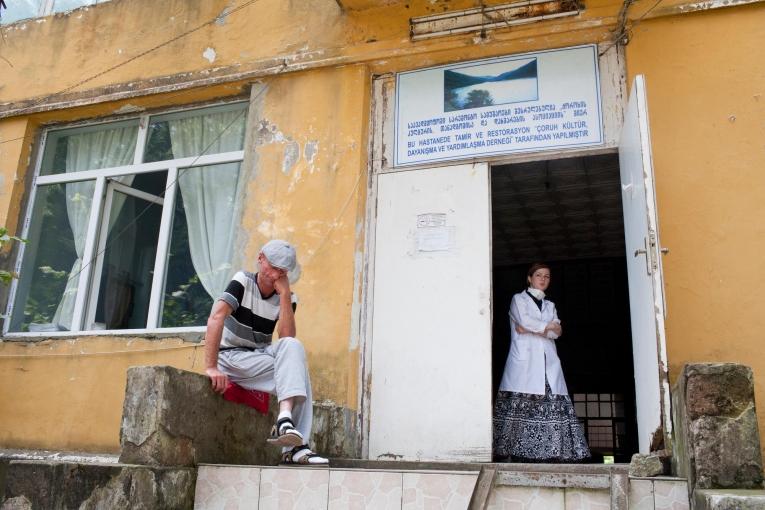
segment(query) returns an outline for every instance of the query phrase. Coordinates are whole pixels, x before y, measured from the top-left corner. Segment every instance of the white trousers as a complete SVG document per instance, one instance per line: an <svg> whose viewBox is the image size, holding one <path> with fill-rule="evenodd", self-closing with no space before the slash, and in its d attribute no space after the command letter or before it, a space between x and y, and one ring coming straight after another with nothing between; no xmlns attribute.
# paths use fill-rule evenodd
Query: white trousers
<svg viewBox="0 0 765 510"><path fill-rule="evenodd" d="M276 396L279 401L295 397L292 414L295 427L303 435L306 445L309 441L312 424L312 393L305 352L302 344L297 338L285 337L262 349L249 350L244 348L224 350L218 354L218 368L229 377L230 381L246 389L263 391Z"/></svg>

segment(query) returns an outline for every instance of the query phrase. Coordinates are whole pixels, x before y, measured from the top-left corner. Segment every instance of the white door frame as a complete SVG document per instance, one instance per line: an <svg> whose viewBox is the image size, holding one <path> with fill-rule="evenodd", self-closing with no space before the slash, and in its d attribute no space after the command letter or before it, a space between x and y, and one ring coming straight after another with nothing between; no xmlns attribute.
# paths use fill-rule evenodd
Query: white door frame
<svg viewBox="0 0 765 510"><path fill-rule="evenodd" d="M614 46L601 54L599 63L605 143L600 147L580 149L556 150L491 157L486 157L399 168L392 167L392 148L394 121L395 74L389 74L373 77L371 103L368 173L364 252L365 260L361 277L361 305L359 309L358 325L361 367L359 371L358 424L361 440L361 458L368 458L369 452L372 352L372 329L374 306L372 291L375 273L375 250L377 195L377 176L382 173L406 171L440 167L450 164L463 164L473 162L485 162L490 166L618 153L619 138L623 122L627 96L626 77L623 52L621 46ZM671 419L671 415L663 416L663 424ZM662 350L666 354L666 344ZM661 342L666 342L662 335ZM662 406L662 413L666 412Z"/></svg>

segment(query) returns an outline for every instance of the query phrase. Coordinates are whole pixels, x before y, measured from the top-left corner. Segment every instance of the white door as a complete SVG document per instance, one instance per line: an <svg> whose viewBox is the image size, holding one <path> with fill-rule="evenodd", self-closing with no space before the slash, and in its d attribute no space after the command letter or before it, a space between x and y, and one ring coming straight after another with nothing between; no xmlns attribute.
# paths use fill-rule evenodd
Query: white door
<svg viewBox="0 0 765 510"><path fill-rule="evenodd" d="M488 164L481 163L383 174L378 177L372 336L369 451L369 459L490 461L492 436L491 383L491 303L490 198Z"/></svg>
<svg viewBox="0 0 765 510"><path fill-rule="evenodd" d="M669 386L664 323L665 309L662 266L648 118L644 76L638 75L634 81L626 112L619 145L619 153L630 303L639 443L640 453L648 453L656 432L663 428L664 439L669 438L671 433Z"/></svg>

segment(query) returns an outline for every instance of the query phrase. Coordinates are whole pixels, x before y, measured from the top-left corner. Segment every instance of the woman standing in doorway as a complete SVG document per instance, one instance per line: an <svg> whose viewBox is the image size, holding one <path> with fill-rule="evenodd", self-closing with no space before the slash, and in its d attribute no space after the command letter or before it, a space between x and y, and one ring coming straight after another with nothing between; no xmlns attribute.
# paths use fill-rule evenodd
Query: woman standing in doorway
<svg viewBox="0 0 765 510"><path fill-rule="evenodd" d="M528 289L513 296L510 309L511 331L511 345L498 393L494 413L494 454L499 460L523 462L575 462L590 456L586 440L570 399L554 341L562 335L562 327L553 303L545 298L545 292L550 284L551 272L548 264L534 263L527 273Z"/></svg>

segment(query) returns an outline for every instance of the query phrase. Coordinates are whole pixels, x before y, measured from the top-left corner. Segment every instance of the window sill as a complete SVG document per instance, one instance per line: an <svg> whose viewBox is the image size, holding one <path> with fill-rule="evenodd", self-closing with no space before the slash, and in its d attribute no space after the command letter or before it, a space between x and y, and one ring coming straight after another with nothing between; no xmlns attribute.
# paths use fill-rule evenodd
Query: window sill
<svg viewBox="0 0 765 510"><path fill-rule="evenodd" d="M0 341L33 342L52 339L68 340L85 337L113 337L118 338L125 337L151 339L180 338L189 342L202 343L206 326L197 326L195 327L161 328L153 329L109 330L81 331L28 332L10 332L5 334Z"/></svg>

